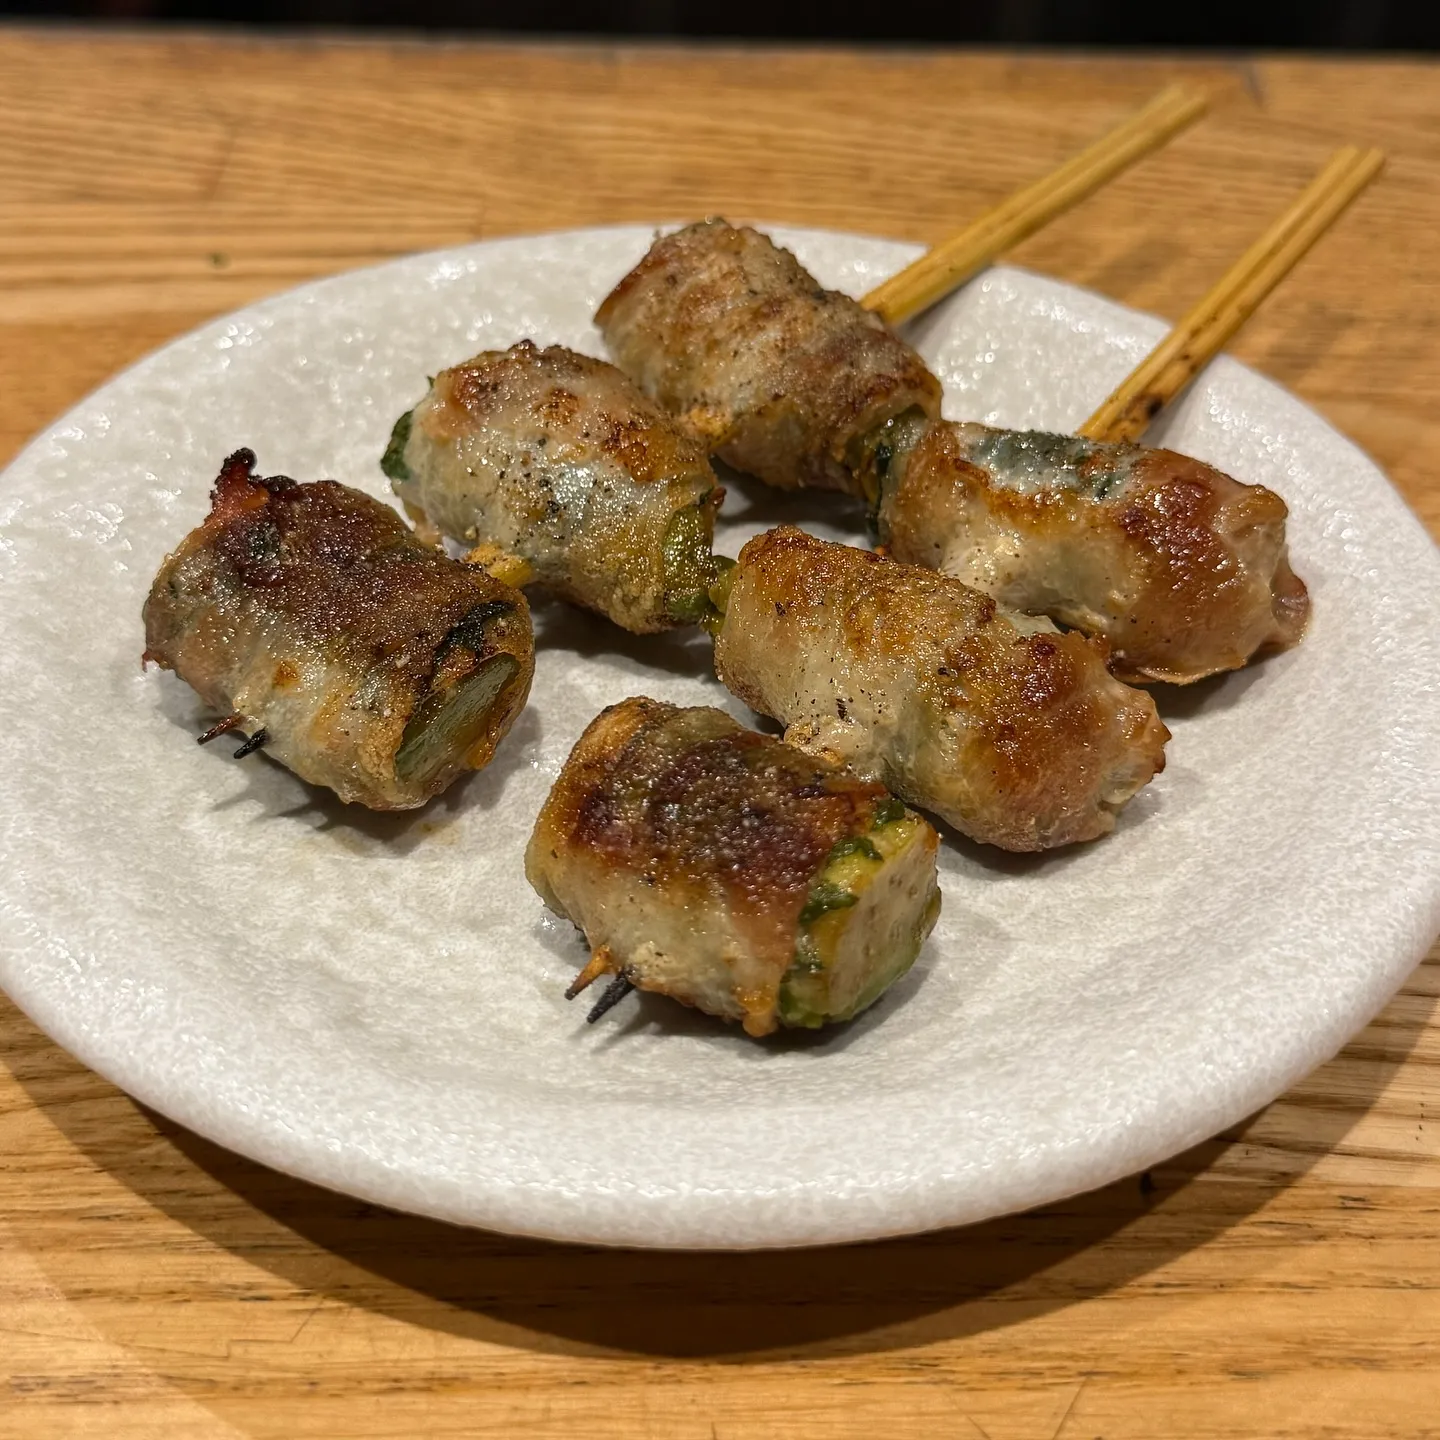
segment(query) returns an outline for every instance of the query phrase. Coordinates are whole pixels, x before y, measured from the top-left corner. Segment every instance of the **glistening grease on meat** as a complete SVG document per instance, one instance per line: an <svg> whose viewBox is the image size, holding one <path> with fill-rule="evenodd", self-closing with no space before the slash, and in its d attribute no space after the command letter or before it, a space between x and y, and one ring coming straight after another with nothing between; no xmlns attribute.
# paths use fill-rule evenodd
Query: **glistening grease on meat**
<svg viewBox="0 0 1440 1440"><path fill-rule="evenodd" d="M711 555L714 515L723 495L704 450L615 367L561 347L539 348L524 340L507 351L485 352L436 376L425 399L398 422L382 465L418 525L474 547L473 558L514 584L540 583L569 601L604 615L629 631L645 634L708 617L707 589L722 564Z"/></svg>
<svg viewBox="0 0 1440 1440"><path fill-rule="evenodd" d="M1310 611L1306 588L1288 565L1285 504L1272 490L1238 483L1213 467L1168 450L909 417L889 424L875 439L862 474L875 503L879 535L895 559L941 571L982 590L1010 609L1043 615L1109 642L1113 670L1125 680L1186 682L1245 665L1255 655L1296 644Z"/></svg>
<svg viewBox="0 0 1440 1440"><path fill-rule="evenodd" d="M594 955L570 993L608 972L626 984L662 994L743 1025L751 1035L845 1020L867 1007L913 963L939 912L935 830L878 785L746 728L711 708L682 709L638 696L602 711L577 742L541 811L527 851L526 874L547 905L582 928Z"/></svg>
<svg viewBox="0 0 1440 1440"><path fill-rule="evenodd" d="M715 641L716 672L731 691L756 710L784 722L787 742L879 781L912 804L931 810L971 838L1013 850L1038 850L1096 837L1112 829L1118 809L1163 767L1167 732L1149 695L1126 686L1107 673L1103 648L1075 633L1059 633L1047 622L1001 612L992 599L948 577L783 527L750 540L725 581L724 616Z"/></svg>
<svg viewBox="0 0 1440 1440"><path fill-rule="evenodd" d="M254 453L242 449L227 459L213 490L211 514L163 563L144 607L146 658L174 671L225 719L209 733L236 727L302 778L376 810L418 807L462 773L485 766L525 703L533 670L533 645L527 603L518 591L418 540L390 507L330 480L302 485L286 477L256 478Z"/></svg>
<svg viewBox="0 0 1440 1440"><path fill-rule="evenodd" d="M917 355L851 299L823 290L793 257L756 232L710 220L661 238L607 299L596 316L619 363L724 459L776 486L821 485L865 495L894 558L940 570L985 591L1010 610L1048 617L1109 642L1117 674L1126 680L1188 683L1299 642L1308 617L1308 595L1287 561L1285 502L1265 487L1241 484L1209 466L1170 451L940 421L938 383Z"/></svg>
<svg viewBox="0 0 1440 1440"><path fill-rule="evenodd" d="M938 416L941 387L914 350L850 297L820 287L793 255L754 230L713 218L660 238L602 304L595 319L620 367L724 461L779 488L805 486L855 491L852 451L863 438L895 415L914 409Z"/></svg>

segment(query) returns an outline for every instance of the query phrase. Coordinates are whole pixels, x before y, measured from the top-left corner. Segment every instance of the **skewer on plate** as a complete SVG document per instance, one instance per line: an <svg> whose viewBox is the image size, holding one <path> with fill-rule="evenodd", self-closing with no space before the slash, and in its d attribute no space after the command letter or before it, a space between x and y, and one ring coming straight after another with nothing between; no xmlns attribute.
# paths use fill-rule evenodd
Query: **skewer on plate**
<svg viewBox="0 0 1440 1440"><path fill-rule="evenodd" d="M878 531L895 559L932 567L986 591L1003 604L1103 638L1110 645L1115 672L1127 680L1189 683L1297 643L1310 613L1307 591L1288 563L1285 502L1264 486L1240 484L1215 468L1175 452L1133 444L1164 406L1177 396L1372 179L1384 163L1379 151L1340 150L1310 185L1087 421L1076 437L1003 431L976 424L898 422L876 441L863 480L874 500Z"/></svg>
<svg viewBox="0 0 1440 1440"><path fill-rule="evenodd" d="M752 452L740 437L720 437L696 406L678 424L618 369L558 346L540 350L523 340L506 352L486 352L436 375L425 398L397 421L382 466L421 532L467 544L497 578L522 585L537 584L638 634L705 619L714 511L722 493L697 445L720 440L720 452L742 470L756 469L773 483L846 486L849 478L839 460L776 443L773 431ZM1012 196L875 292L894 287L934 300L962 281L970 271L1046 223L1198 118L1208 103L1200 93L1172 86L1075 158ZM917 355L874 316L838 294L826 302L842 326L843 363L833 370L828 402L834 412L854 411L850 428L860 434L914 403L938 416L940 388ZM814 371L781 377L766 393L815 382ZM818 287L805 276L805 297L813 305Z"/></svg>
<svg viewBox="0 0 1440 1440"><path fill-rule="evenodd" d="M1106 641L1123 680L1189 683L1294 644L1304 630L1309 598L1287 562L1284 501L1263 486L1248 486L1175 452L1097 442L1094 429L1078 437L942 421L938 384L915 352L854 300L821 289L793 256L754 231L711 220L662 237L602 304L596 318L614 355L646 391L710 444L721 459L772 484L848 490L869 502L881 540L895 558L941 571L984 591L1006 608L1043 616ZM1183 329L1122 395L1122 403L1155 412L1229 335L1379 168L1377 153L1343 152L1298 209L1266 235L1192 318L1198 330Z"/></svg>
<svg viewBox="0 0 1440 1440"><path fill-rule="evenodd" d="M633 987L666 995L742 1025L753 1036L845 1020L862 1011L909 968L938 916L937 835L928 823L873 783L751 730L717 709L678 707L634 696L601 712L577 741L538 817L526 854L526 875L549 908L583 928L593 955L565 992L569 999L605 974L615 977L587 1018L595 1022Z"/></svg>
<svg viewBox="0 0 1440 1440"><path fill-rule="evenodd" d="M250 734L234 754L238 760L262 747L304 780L333 790L342 799L382 810L418 808L466 771L484 768L526 702L533 670L533 638L525 597L476 566L466 566L414 536L391 507L331 480L307 483L255 475L255 455L242 448L224 462L212 493L210 514L163 562L144 605L145 659L179 674L222 719L198 737L202 744L242 727Z"/></svg>

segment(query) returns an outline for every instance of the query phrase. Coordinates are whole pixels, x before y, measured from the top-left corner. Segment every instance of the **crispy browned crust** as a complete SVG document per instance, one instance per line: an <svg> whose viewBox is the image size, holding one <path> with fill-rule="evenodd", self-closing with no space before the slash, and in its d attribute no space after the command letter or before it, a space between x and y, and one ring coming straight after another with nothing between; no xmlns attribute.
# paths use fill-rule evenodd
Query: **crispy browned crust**
<svg viewBox="0 0 1440 1440"><path fill-rule="evenodd" d="M780 981L794 959L801 912L812 885L838 842L872 831L885 789L744 727L722 711L704 707L685 709L639 696L602 710L576 743L537 819L526 855L527 877L550 906L581 925L593 947L613 947L619 957L655 947L672 955L690 948L691 961L635 969L634 982L743 1021L753 1034L773 1030ZM723 952L727 983L710 987L711 1003L700 1000L701 953Z"/></svg>
<svg viewBox="0 0 1440 1440"><path fill-rule="evenodd" d="M709 472L706 451L693 437L677 427L672 416L635 388L616 366L561 346L538 347L524 339L507 350L482 353L436 376L438 405L432 422L437 437L448 438L469 433L477 425L498 425L514 430L524 445L544 434L551 444L609 460L641 485L656 484L695 470Z"/></svg>
<svg viewBox="0 0 1440 1440"><path fill-rule="evenodd" d="M146 658L175 671L216 711L244 713L250 726L268 731L268 751L304 777L377 809L419 805L466 769L483 766L523 705L534 666L528 608L519 592L417 540L391 508L333 481L300 484L285 477L255 478L253 453L242 449L227 459L215 485L210 515L162 565L144 607ZM408 719L425 699L445 693L501 653L513 657L516 671L466 752L414 785L396 777L394 762Z"/></svg>
<svg viewBox="0 0 1440 1440"><path fill-rule="evenodd" d="M931 810L973 838L1014 850L1041 849L1095 837L1111 829L1119 806L1163 767L1166 731L1149 696L1121 684L1106 672L1103 649L1075 633L1022 633L987 597L946 577L783 527L755 538L742 549L714 653L718 675L747 704L786 723L789 741L849 761L912 803Z"/></svg>
<svg viewBox="0 0 1440 1440"><path fill-rule="evenodd" d="M404 458L410 474L395 479L395 490L411 510L457 541L497 547L498 554L519 557L529 576L571 602L597 612L635 633L653 633L685 622L670 610L664 549L668 528L682 509L698 508L704 534L713 534L713 515L722 497L705 449L615 366L558 346L540 349L527 339L505 351L486 351L435 376L430 392L414 411Z"/></svg>
<svg viewBox="0 0 1440 1440"><path fill-rule="evenodd" d="M992 453L999 433L976 425L937 423L897 452L881 490L880 531L895 559L937 568L989 591L1010 607L1048 616L1109 642L1114 672L1125 680L1188 682L1243 665L1255 655L1298 643L1308 618L1308 594L1288 564L1285 536L1286 506L1270 489L1240 484L1211 466L1171 451L1036 435L1030 438L1066 460L1041 484L1027 484L976 457Z"/></svg>
<svg viewBox="0 0 1440 1440"><path fill-rule="evenodd" d="M539 827L565 848L594 854L608 867L633 873L644 885L685 885L722 894L728 904L773 912L782 930L792 931L814 876L837 841L872 828L876 806L888 798L884 787L806 755L766 735L746 729L724 712L706 707L686 709L638 696L604 710L581 736L543 809Z"/></svg>
<svg viewBox="0 0 1440 1440"><path fill-rule="evenodd" d="M886 420L912 408L938 416L941 386L912 349L850 297L821 288L792 255L757 232L712 218L661 238L603 302L596 317L612 353L648 394L675 413L726 462L783 489L806 486L857 491L848 462L855 442Z"/></svg>

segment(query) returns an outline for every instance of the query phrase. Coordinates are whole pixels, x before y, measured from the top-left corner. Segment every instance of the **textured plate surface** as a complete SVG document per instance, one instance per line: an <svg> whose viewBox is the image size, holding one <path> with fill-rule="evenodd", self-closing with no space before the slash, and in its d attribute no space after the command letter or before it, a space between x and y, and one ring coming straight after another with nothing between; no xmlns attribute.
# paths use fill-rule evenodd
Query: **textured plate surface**
<svg viewBox="0 0 1440 1440"><path fill-rule="evenodd" d="M850 1240L968 1221L1105 1183L1233 1124L1336 1050L1397 988L1440 924L1437 848L1440 568L1433 546L1374 465L1297 400L1224 359L1157 432L1168 442L1283 494L1292 506L1291 553L1315 600L1313 629L1298 651L1161 701L1174 733L1166 774L1127 809L1116 835L1089 847L1027 860L950 842L942 855L943 916L917 967L896 991L850 1028L762 1044L664 1001L631 999L594 1029L560 994L585 954L569 926L547 916L522 877L522 848L542 798L579 731L601 706L630 694L725 705L700 639L641 641L551 603L536 606L541 650L532 702L493 766L417 814L383 818L339 805L261 756L241 764L192 742L203 714L175 676L140 672L140 605L161 558L202 516L220 458L246 443L264 472L336 478L385 495L377 463L391 423L439 367L525 336L602 353L589 315L651 237L635 226L494 243L405 260L305 287L206 326L118 377L29 446L0 483L0 982L51 1036L138 1098L214 1139L290 1173L410 1211L540 1236L637 1245L751 1247ZM1053 281L999 268L924 319L915 337L947 386L947 413L1008 424L1073 428L1163 330L1159 323ZM780 231L823 281L859 293L912 257L911 247L848 235ZM733 488L721 546L814 505ZM857 514L812 528L859 538Z"/></svg>

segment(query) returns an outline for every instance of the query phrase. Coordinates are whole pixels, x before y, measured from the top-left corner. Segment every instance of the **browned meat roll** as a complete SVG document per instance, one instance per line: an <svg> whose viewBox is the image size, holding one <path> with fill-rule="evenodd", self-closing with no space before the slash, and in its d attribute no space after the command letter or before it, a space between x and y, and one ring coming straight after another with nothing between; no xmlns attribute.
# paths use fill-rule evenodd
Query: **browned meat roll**
<svg viewBox="0 0 1440 1440"><path fill-rule="evenodd" d="M524 340L507 351L485 352L436 376L426 397L398 421L382 465L413 519L454 540L477 547L473 558L514 584L540 583L573 603L595 611L634 633L648 633L707 618L706 591L720 565L711 554L715 511L723 495L703 448L613 366L558 346L541 349Z"/></svg>
<svg viewBox="0 0 1440 1440"><path fill-rule="evenodd" d="M756 231L709 219L661 238L603 302L596 317L613 356L650 396L671 411L726 462L779 488L808 486L853 491L857 442L886 421L910 409L938 416L941 387L916 352L850 297L821 288L792 255Z"/></svg>
<svg viewBox="0 0 1440 1440"><path fill-rule="evenodd" d="M1108 833L1121 806L1163 767L1167 732L1149 695L1123 685L1106 671L1103 648L1077 634L1056 632L1049 622L1004 614L992 599L950 578L783 527L750 540L722 587L729 585L715 647L717 675L746 704L787 724L786 741L808 753L849 764L915 805L931 810L974 839L1018 851L1043 849Z"/></svg>
<svg viewBox="0 0 1440 1440"><path fill-rule="evenodd" d="M240 449L225 462L213 491L211 515L163 562L144 607L146 658L174 671L225 719L209 735L234 727L250 732L245 751L260 745L303 779L378 810L418 807L464 772L484 767L525 703L533 670L533 645L527 604L520 592L418 540L391 508L338 483L255 477L253 452Z"/></svg>
<svg viewBox="0 0 1440 1440"><path fill-rule="evenodd" d="M602 711L579 739L541 811L526 854L526 875L549 907L581 927L595 952L570 994L604 973L614 973L620 983L663 994L742 1025L751 1035L848 1019L868 1006L913 963L939 912L934 829L877 785L746 728L721 711L632 698Z"/></svg>
<svg viewBox="0 0 1440 1440"><path fill-rule="evenodd" d="M862 475L877 505L879 533L894 559L939 570L991 595L1003 607L1046 616L1109 642L1113 670L1125 680L1186 682L1242 666L1256 654L1296 644L1310 611L1307 590L1287 561L1285 502L1265 487L1241 484L1208 465L1171 451L1034 432L999 430L976 424L899 421L879 432Z"/></svg>

